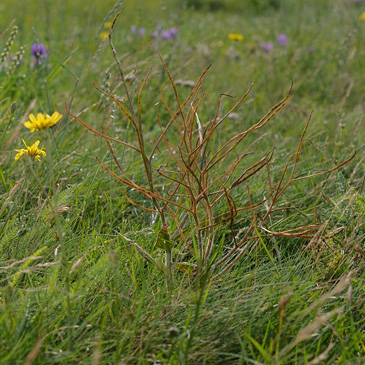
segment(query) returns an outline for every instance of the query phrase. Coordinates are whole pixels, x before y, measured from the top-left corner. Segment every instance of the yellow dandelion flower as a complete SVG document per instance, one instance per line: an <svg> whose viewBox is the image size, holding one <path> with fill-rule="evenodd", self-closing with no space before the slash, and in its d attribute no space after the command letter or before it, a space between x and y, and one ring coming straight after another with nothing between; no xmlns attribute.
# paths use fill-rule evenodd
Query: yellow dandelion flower
<svg viewBox="0 0 365 365"><path fill-rule="evenodd" d="M229 33L228 36L229 39L235 41L243 41L244 37L240 34L233 33Z"/></svg>
<svg viewBox="0 0 365 365"><path fill-rule="evenodd" d="M24 126L29 129L33 134L34 131L38 131L47 128L51 127L54 125L62 118L62 114L58 113L59 112L55 112L50 116L46 114L38 113L36 118L33 113L28 116L30 120L24 123Z"/></svg>
<svg viewBox="0 0 365 365"><path fill-rule="evenodd" d="M19 153L14 157L16 161L20 159L22 155L27 155L37 160L37 161L41 161L40 158L41 155L46 156L46 153L43 146L40 150L38 147L41 141L37 140L33 145L29 146L28 146L24 140L22 140L26 148L24 149L14 150Z"/></svg>
<svg viewBox="0 0 365 365"><path fill-rule="evenodd" d="M364 21L365 21L365 11L361 14L360 19Z"/></svg>
<svg viewBox="0 0 365 365"><path fill-rule="evenodd" d="M112 26L113 22L105 22L104 27L108 29L110 29Z"/></svg>
<svg viewBox="0 0 365 365"><path fill-rule="evenodd" d="M99 37L101 40L105 40L108 39L109 35L109 33L107 32L101 32L99 36Z"/></svg>

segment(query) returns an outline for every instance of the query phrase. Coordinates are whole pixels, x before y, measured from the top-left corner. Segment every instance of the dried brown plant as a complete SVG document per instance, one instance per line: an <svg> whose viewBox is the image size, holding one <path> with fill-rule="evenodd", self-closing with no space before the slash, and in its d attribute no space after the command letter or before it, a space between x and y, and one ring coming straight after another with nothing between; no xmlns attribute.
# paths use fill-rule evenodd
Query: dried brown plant
<svg viewBox="0 0 365 365"><path fill-rule="evenodd" d="M166 275L168 283L173 284L173 266L181 270L193 272L201 278L213 273L215 279L228 271L248 250L258 244L262 234L270 236L311 238L324 227L316 225L309 225L282 232L274 232L267 229L265 223L273 212L277 210L278 202L290 185L294 182L333 172L350 161L353 157L326 171L299 177L294 176L310 119L306 123L296 151L288 160L278 182L273 181L270 174L270 165L273 155L273 149L261 156L253 163L241 168L242 163L248 154L237 155L238 148L249 135L267 125L293 98L292 87L284 98L269 110L263 118L245 130L237 133L217 148L212 147L215 134L227 119L245 100L250 93L251 87L230 109L225 115L221 113L224 94L219 97L217 109L213 118L204 123L200 121L198 111L204 101L205 95L201 93L204 80L210 66L205 69L186 98L181 100L175 81L158 50L154 48L168 77L169 84L164 83L161 88L161 103L168 113L168 121L161 118L158 105L156 111L160 134L155 138L153 146L147 146L144 136L141 98L150 75L150 70L139 88L136 108L134 107L126 84L122 66L112 41L113 29L119 13L114 20L109 35L110 45L125 89L127 102L123 103L114 95L98 89L102 93L111 99L127 119L134 131L135 144L128 143L93 129L66 108L67 113L93 133L105 139L119 172L115 172L100 160L97 160L105 170L128 188L133 189L148 198L154 207L145 207L128 196L127 189L123 193L128 202L141 209L159 215L161 226L155 246L165 250L165 262L163 266L140 246L129 239L125 238L128 243L133 245L144 257ZM112 147L111 141L122 145L138 154L142 160L147 186L143 186L135 182L124 169ZM270 192L268 197L258 202L252 202L249 185L250 179L261 171L265 171ZM248 211L252 217L243 237L237 240L233 231L233 224L238 212ZM219 228L225 225L232 231L232 243L225 248L223 255L218 257L216 237ZM247 190L249 205L241 206L232 196L233 191L242 186ZM172 250L178 246L180 251L185 250L191 262L174 262ZM171 107L165 98L165 90L169 85L173 91L175 107ZM154 168L153 161L156 154L164 155L165 164ZM266 214L260 218L255 214L255 209L265 203Z"/></svg>

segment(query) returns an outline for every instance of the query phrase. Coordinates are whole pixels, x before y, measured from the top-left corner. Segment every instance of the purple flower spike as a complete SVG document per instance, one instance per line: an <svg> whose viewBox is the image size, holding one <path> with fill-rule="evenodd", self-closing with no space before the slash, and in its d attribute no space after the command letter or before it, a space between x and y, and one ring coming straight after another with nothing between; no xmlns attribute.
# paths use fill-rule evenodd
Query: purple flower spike
<svg viewBox="0 0 365 365"><path fill-rule="evenodd" d="M314 51L313 47L310 47L310 46L306 48L307 52L310 53L314 52Z"/></svg>
<svg viewBox="0 0 365 365"><path fill-rule="evenodd" d="M288 37L284 34L280 34L277 39L278 43L282 44L283 45L287 45L288 39Z"/></svg>
<svg viewBox="0 0 365 365"><path fill-rule="evenodd" d="M132 33L135 33L137 29L138 28L134 25L132 25L130 29L131 34Z"/></svg>
<svg viewBox="0 0 365 365"><path fill-rule="evenodd" d="M32 45L31 52L32 56L36 58L36 59L43 58L47 58L49 55L44 44L40 43L40 44L35 43Z"/></svg>
<svg viewBox="0 0 365 365"><path fill-rule="evenodd" d="M47 59L49 55L47 50L43 43L38 43L40 44L34 43L31 48L31 68L33 68L40 65L41 64Z"/></svg>
<svg viewBox="0 0 365 365"><path fill-rule="evenodd" d="M151 38L155 39L159 37L159 35L158 31L155 31L151 33Z"/></svg>
<svg viewBox="0 0 365 365"><path fill-rule="evenodd" d="M263 44L263 50L267 52L270 52L273 48L273 47L272 43L268 42L267 42Z"/></svg>
<svg viewBox="0 0 365 365"><path fill-rule="evenodd" d="M140 28L138 29L138 33L140 36L144 36L145 34L145 28Z"/></svg>

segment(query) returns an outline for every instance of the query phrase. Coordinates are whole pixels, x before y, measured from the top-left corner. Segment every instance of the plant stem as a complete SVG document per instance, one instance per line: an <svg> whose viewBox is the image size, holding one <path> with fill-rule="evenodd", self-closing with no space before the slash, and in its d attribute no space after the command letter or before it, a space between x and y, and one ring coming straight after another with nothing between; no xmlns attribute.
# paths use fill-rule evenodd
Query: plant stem
<svg viewBox="0 0 365 365"><path fill-rule="evenodd" d="M166 278L167 276L167 285L169 292L172 288L173 283L172 268L172 253L171 249L166 249L165 256Z"/></svg>

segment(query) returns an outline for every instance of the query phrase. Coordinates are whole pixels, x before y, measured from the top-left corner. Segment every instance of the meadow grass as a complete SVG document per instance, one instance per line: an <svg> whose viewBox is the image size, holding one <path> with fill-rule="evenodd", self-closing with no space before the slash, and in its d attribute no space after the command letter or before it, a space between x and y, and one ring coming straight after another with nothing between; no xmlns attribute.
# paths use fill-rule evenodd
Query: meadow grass
<svg viewBox="0 0 365 365"><path fill-rule="evenodd" d="M6 0L1 3L0 38L4 49L15 24L18 28L0 67L0 159L0 364L93 363L255 363L363 363L365 358L364 277L365 237L364 144L365 22L359 18L365 10L365 2L335 0L227 1L109 1L77 2L69 0L19 1ZM195 269L201 265L179 240L172 251L173 264L186 260L190 266L173 266L173 284L168 287L166 277L140 254L129 240L136 243L159 263L164 264L164 251L154 246L161 226L158 215L138 209L125 198L123 191L138 204L153 209L151 200L118 182L96 161L117 172L114 160L104 139L89 132L65 111L65 102L69 111L96 130L134 145L133 127L110 99L94 88L93 84L129 105L105 32L110 32L106 25L122 7L126 7L113 28L113 41L122 64L132 104L137 107L139 89L148 70L152 70L141 100L144 140L149 152L160 133L155 104L159 103L160 119L166 123L170 115L161 105L160 87L170 79L151 44L151 32L177 28L177 38L152 40L168 67L184 100L203 71L212 63L201 88L206 97L197 114L204 126L214 117L220 93L236 97L223 100L220 112L225 114L255 82L249 96L222 125L209 144L213 152L228 139L253 125L293 87L294 98L265 127L250 134L229 161L249 152L239 173L275 148L270 164L270 179L277 186L289 157L295 154L304 126L311 116L295 178L330 170L356 153L352 160L332 173L292 182L261 229L260 223L268 209L267 203L239 213L231 223L219 226L214 233L214 264L234 246L233 236L240 240L255 221L255 229L238 263L217 277L224 267L201 277ZM244 184L231 193L239 207L267 199L271 192L265 168L248 181L250 194ZM112 149L132 181L145 188L149 187L140 158L130 149L112 142ZM52 128L31 133L23 125L30 113L50 113L61 112L64 118ZM16 149L22 148L22 138L30 145L39 139L47 154L40 162L25 158L15 161ZM37 61L30 56L33 42L44 43L50 56ZM319 227L306 238L281 233L308 226ZM153 160L153 169L166 165L166 154L162 153ZM198 247L192 224L186 227L190 244ZM175 111L177 105L170 87L165 98ZM230 41L228 33L242 34L243 41ZM18 66L8 58L17 54L23 58ZM277 42L279 34L287 35L287 45ZM163 191L163 180L156 179L156 189ZM180 142L176 132L171 137L174 144ZM224 211L230 207L222 203L218 208ZM273 45L271 50L264 50L265 43Z"/></svg>

